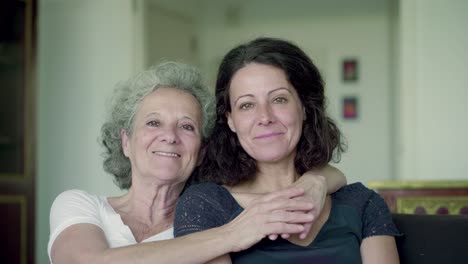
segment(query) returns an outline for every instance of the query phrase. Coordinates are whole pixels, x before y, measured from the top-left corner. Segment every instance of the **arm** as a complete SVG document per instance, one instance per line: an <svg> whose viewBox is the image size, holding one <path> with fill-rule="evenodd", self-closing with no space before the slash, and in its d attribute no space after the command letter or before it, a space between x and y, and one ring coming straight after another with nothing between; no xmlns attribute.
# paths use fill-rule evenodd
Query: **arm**
<svg viewBox="0 0 468 264"><path fill-rule="evenodd" d="M366 238L362 241L360 249L363 264L377 263L388 264L399 264L399 258L395 241L394 237L390 236L382 235L384 236L374 236Z"/></svg>
<svg viewBox="0 0 468 264"><path fill-rule="evenodd" d="M184 193L177 206L176 213L176 220L174 224L174 231L176 237L188 234L196 235L205 232L211 228L219 228L224 230L223 243L232 243L233 247L225 253L242 251L250 247L268 235L283 230L290 234L296 234L302 232L304 228L302 224L312 220L311 215L302 212L312 209L312 204L306 201L293 199L292 198L303 195L303 190L299 188L290 188L265 195L256 198L236 217L231 221L233 215L237 214L240 208L227 190L219 186L213 188L214 184L203 187L193 186ZM231 263L228 253L214 259L208 263Z"/></svg>
<svg viewBox="0 0 468 264"><path fill-rule="evenodd" d="M363 238L360 249L362 258L362 263L367 264L372 263L395 264L399 263L399 257L394 236L401 235L394 224L388 207L380 195L373 191L361 186L359 192L365 192L369 193L364 203L362 219L363 225ZM362 198L367 196L359 195Z"/></svg>
<svg viewBox="0 0 468 264"><path fill-rule="evenodd" d="M322 168L309 171L303 174L293 185L304 188L306 190L314 190L312 191L321 190L326 190L326 194L330 194L335 192L339 189L347 184L347 180L344 174L340 170L335 167L330 165L326 165L326 166Z"/></svg>
<svg viewBox="0 0 468 264"><path fill-rule="evenodd" d="M110 248L108 240L104 232L105 224L100 213L101 203L99 198L79 190L64 191L55 200L51 208L50 217L50 228L51 232L49 244L49 255L52 262L56 264L65 263L199 263L207 261L227 252L231 249L232 245L224 243L225 232L220 229L215 229L192 236L171 240L144 243L128 246ZM188 259L181 259L180 254L180 248L192 257Z"/></svg>
<svg viewBox="0 0 468 264"><path fill-rule="evenodd" d="M309 212L313 215L314 219L318 217L322 210L325 202L326 195L333 193L345 185L346 185L346 178L340 170L330 165L327 165L320 169L312 170L307 172L292 185L299 187L304 188L305 192L305 196L304 198L314 203L314 209ZM305 238L311 229L313 223L309 223L304 225L305 231L298 236L302 239ZM289 236L283 233L282 237L286 238ZM274 236L270 237L274 239Z"/></svg>
<svg viewBox="0 0 468 264"><path fill-rule="evenodd" d="M56 264L65 263L203 263L219 257L216 263L230 263L230 257L226 253L246 249L268 234L277 232L286 233L298 233L304 230L301 223L311 221L311 216L300 212L305 210L309 210L313 207L309 202L299 201L290 198L302 195L304 191L299 188L290 188L266 196L259 199L232 221L227 224L173 239L153 242L141 243L124 247L110 248L104 233L98 225L86 223L73 224L62 231L53 242L50 253L51 261ZM208 207L206 212L194 211L205 216L210 216L209 212L217 210ZM189 257L181 258L180 252ZM193 223L189 228L193 231L192 227L197 225ZM298 212L288 212L292 210Z"/></svg>
<svg viewBox="0 0 468 264"><path fill-rule="evenodd" d="M206 262L220 255L230 251L232 246L227 241L225 231L221 228L216 228L178 238L154 242L141 243L134 245L116 248L109 248L107 241L103 232L100 228L92 224L76 224L65 229L57 238L52 246L51 259L54 264L67 263L201 263ZM190 256L186 258L181 257L180 252L184 252L184 256Z"/></svg>

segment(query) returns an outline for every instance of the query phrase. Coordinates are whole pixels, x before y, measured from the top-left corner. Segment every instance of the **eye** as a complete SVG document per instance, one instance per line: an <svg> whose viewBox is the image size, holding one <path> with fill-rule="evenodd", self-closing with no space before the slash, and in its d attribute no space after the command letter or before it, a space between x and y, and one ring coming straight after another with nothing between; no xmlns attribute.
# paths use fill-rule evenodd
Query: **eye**
<svg viewBox="0 0 468 264"><path fill-rule="evenodd" d="M162 124L158 121L156 120L151 120L147 122L146 125L153 127L158 127Z"/></svg>
<svg viewBox="0 0 468 264"><path fill-rule="evenodd" d="M188 131L194 131L195 129L195 127L193 125L189 124L185 124L181 126L183 127L182 128Z"/></svg>
<svg viewBox="0 0 468 264"><path fill-rule="evenodd" d="M242 110L246 110L252 108L254 106L253 103L248 102L240 104L239 109Z"/></svg>
<svg viewBox="0 0 468 264"><path fill-rule="evenodd" d="M288 102L288 99L284 97L278 97L274 98L273 102L276 103L282 104Z"/></svg>

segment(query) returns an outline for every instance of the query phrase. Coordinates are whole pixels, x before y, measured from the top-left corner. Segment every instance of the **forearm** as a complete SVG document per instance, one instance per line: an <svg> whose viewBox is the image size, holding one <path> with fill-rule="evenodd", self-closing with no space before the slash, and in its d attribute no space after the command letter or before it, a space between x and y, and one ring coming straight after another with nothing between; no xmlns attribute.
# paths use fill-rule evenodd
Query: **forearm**
<svg viewBox="0 0 468 264"><path fill-rule="evenodd" d="M335 167L330 165L326 165L325 167L318 169L312 170L307 172L300 178L296 181L295 185L301 187L310 188L306 186L303 186L309 182L320 184L320 180L324 180L326 185L327 195L335 192L339 189L347 184L347 180L344 174L340 170Z"/></svg>
<svg viewBox="0 0 468 264"><path fill-rule="evenodd" d="M52 262L55 264L68 263L66 264L81 263L203 263L216 258L224 254L228 253L232 250L234 241L226 233L225 228L216 228L173 239L153 242L141 243L124 247L110 248L102 230L96 226L89 224L78 224L70 227L63 231L55 241L52 249L51 256Z"/></svg>
<svg viewBox="0 0 468 264"><path fill-rule="evenodd" d="M219 257L208 262L206 263L209 264L231 264L232 262L232 261L229 254L226 254Z"/></svg>
<svg viewBox="0 0 468 264"><path fill-rule="evenodd" d="M335 192L347 184L347 180L345 176L340 170L335 167L330 165L326 165L319 173L324 176L327 183L327 193L330 194Z"/></svg>
<svg viewBox="0 0 468 264"><path fill-rule="evenodd" d="M154 242L143 243L135 245L113 249L109 249L105 258L105 263L192 263L204 263L214 259L231 251L231 246L221 227L207 230L172 239Z"/></svg>

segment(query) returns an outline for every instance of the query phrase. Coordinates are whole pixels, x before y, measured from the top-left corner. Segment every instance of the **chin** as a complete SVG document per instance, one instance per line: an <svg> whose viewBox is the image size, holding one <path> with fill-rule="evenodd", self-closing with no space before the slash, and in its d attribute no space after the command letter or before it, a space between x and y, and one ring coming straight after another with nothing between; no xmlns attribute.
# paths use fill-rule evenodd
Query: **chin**
<svg viewBox="0 0 468 264"><path fill-rule="evenodd" d="M287 153L275 153L267 152L265 153L256 153L253 155L250 156L254 158L254 159L260 162L269 162L269 163L273 162L277 162L287 157Z"/></svg>

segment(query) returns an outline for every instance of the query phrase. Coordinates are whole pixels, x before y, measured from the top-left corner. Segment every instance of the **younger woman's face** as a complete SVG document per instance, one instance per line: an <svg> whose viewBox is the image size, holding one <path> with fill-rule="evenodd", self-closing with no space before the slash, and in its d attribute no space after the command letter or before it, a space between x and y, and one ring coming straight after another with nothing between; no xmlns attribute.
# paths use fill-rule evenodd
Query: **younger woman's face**
<svg viewBox="0 0 468 264"><path fill-rule="evenodd" d="M236 72L232 78L229 91L231 111L226 113L230 129L236 133L243 148L248 154L259 162L276 162L284 160L294 160L297 145L302 133L302 128L304 117L304 108L295 89L288 80L283 70L273 66L256 63L250 63Z"/></svg>

